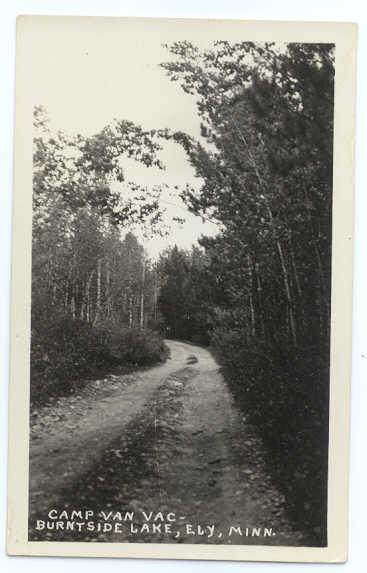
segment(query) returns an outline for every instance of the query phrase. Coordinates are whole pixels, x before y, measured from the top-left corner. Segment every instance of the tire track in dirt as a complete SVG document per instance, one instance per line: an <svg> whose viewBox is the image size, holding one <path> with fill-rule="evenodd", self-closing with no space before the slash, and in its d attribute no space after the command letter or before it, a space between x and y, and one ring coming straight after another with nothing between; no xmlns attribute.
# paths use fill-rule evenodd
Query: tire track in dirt
<svg viewBox="0 0 367 573"><path fill-rule="evenodd" d="M170 357L165 363L146 370L141 370L131 374L116 376L111 375L103 379L89 382L78 395L61 398L54 404L43 408L31 419L29 481L29 503L31 516L35 511L43 511L57 502L60 490L67 486L72 487L76 480L98 461L108 446L139 413L155 391L171 373L181 369L187 360L188 352L184 345L173 341L166 341L170 351Z"/></svg>
<svg viewBox="0 0 367 573"><path fill-rule="evenodd" d="M125 428L121 436L110 443L102 456L81 476L72 484L68 484L58 492L57 501L51 506L58 511L78 509L83 511L91 510L96 514L102 510L113 510L133 511L137 517L134 522L138 525L143 523L139 518L140 511L154 506L161 511L168 510L164 479L164 475L172 460L172 448L167 448L168 444L174 447L173 440L176 430L172 424L172 419L176 420L180 419L181 402L176 399L184 384L199 373L192 368L188 367L169 376L155 392L145 407ZM34 526L37 519L45 519L46 507L37 507L30 512L29 521L30 540L46 540L111 541L111 536L98 533L89 534L85 532L45 531L37 532ZM139 541L129 535L119 537L119 541L128 540ZM167 420L167 408L169 412L170 423Z"/></svg>

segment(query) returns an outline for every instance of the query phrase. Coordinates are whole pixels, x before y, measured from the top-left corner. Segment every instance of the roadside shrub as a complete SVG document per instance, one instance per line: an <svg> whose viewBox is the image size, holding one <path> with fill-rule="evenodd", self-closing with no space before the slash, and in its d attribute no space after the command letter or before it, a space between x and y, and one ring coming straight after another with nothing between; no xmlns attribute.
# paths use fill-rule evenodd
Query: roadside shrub
<svg viewBox="0 0 367 573"><path fill-rule="evenodd" d="M162 338L154 332L149 330L134 328L124 328L114 326L110 327L106 327L102 330L106 335L107 344L110 352L114 359L120 364L129 364L137 366L144 366L151 365L158 362L162 362L167 358L168 350L164 343Z"/></svg>
<svg viewBox="0 0 367 573"><path fill-rule="evenodd" d="M255 339L249 340L240 329L219 328L213 333L212 341L214 352L223 368L223 373L239 407L258 429L267 451L269 468L286 497L286 507L298 526L308 533L313 544L326 545L328 437L328 397L329 377L328 362L322 363L319 355L328 356L315 346L300 347L289 352L286 345L280 341L271 346Z"/></svg>
<svg viewBox="0 0 367 573"><path fill-rule="evenodd" d="M90 324L85 322L68 318L57 318L45 324L33 326L31 341L31 403L40 405L51 397L62 395L75 391L83 382L83 378L97 375L104 371L118 367L130 367L145 366L164 361L168 354L168 350L165 346L162 338L154 332L145 330L122 328L112 325L101 325L94 327Z"/></svg>

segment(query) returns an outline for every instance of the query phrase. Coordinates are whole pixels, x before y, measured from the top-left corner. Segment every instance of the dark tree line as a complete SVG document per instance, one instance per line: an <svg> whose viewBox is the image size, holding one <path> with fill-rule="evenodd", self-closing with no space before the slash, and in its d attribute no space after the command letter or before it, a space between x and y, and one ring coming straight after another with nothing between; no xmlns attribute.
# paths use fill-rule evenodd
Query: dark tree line
<svg viewBox="0 0 367 573"><path fill-rule="evenodd" d="M204 182L199 192L189 188L182 195L193 213L218 221L222 230L216 237L202 240L212 279L207 283L214 303L210 313L213 324L210 337L240 404L248 410L260 429L298 520L308 525L317 543L325 544L326 518L330 301L334 66L333 61L333 46L325 44L290 44L279 51L271 44L217 42L214 50L202 51L187 42L178 42L168 48L175 61L162 64L171 80L179 83L184 91L195 96L201 123L201 140L197 141L183 132L172 134L173 139L183 146L197 174Z"/></svg>
<svg viewBox="0 0 367 573"><path fill-rule="evenodd" d="M200 344L208 344L210 340L210 331L212 327L212 304L211 293L213 292L209 287L210 276L209 271L210 260L204 250L194 246L189 252L175 246L162 254L158 263L159 280L160 286L158 304L167 337L190 340Z"/></svg>

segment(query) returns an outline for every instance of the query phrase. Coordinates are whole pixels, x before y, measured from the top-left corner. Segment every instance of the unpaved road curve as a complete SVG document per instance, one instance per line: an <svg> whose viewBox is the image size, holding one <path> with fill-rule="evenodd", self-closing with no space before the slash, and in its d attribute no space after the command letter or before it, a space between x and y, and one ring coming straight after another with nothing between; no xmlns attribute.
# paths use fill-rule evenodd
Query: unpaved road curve
<svg viewBox="0 0 367 573"><path fill-rule="evenodd" d="M134 534L129 529L129 524L116 534L48 532L32 533L33 539L68 539L108 541L154 541L169 542L298 545L308 543L302 533L295 530L285 512L284 499L268 474L262 445L255 430L237 409L214 359L207 350L190 344L166 340L172 354L165 364L131 375L118 376L95 382L78 397L61 399L52 409L41 412L33 428L30 452L30 519L43 518L50 508L92 508L96 514L101 510L134 510L136 525ZM174 511L182 519L173 532L141 532L140 528L144 521L138 517L144 511ZM252 537L253 527L261 532ZM202 527L203 535L198 533L198 524ZM264 538L265 529L273 531ZM229 535L231 527L238 528Z"/></svg>
<svg viewBox="0 0 367 573"><path fill-rule="evenodd" d="M96 394L88 395L88 389L75 400L66 399L60 400L61 406L52 407L43 415L46 423L42 424L42 412L39 422L32 430L30 447L30 506L37 505L37 499L41 497L43 505L50 505L57 497L58 490L72 483L99 459L109 443L113 441L142 409L154 392L165 380L168 376L184 367L191 353L186 345L173 341L166 341L170 351L170 356L164 364L129 375L114 377L92 383L96 390Z"/></svg>

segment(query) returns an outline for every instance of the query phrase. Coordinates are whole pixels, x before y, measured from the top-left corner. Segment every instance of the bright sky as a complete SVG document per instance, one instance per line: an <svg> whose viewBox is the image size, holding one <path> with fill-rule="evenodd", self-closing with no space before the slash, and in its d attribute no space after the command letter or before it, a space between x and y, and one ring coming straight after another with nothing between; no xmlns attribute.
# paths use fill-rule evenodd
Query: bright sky
<svg viewBox="0 0 367 573"><path fill-rule="evenodd" d="M50 117L52 127L71 133L93 134L115 119L129 119L145 128L167 128L181 130L199 138L199 122L193 97L184 93L177 83L172 83L158 64L170 58L168 51L162 45L179 39L192 39L186 34L180 38L176 31L162 27L134 28L134 25L121 27L117 21L109 20L108 34L99 21L85 19L82 28L79 21L70 19L65 29L65 19L62 26L56 20L46 25L38 24L36 45L32 47L33 54L33 100L35 104L45 106ZM170 237L147 239L144 243L150 257L156 257L161 250L174 243L188 249L201 234L214 234L218 228L189 213L179 197L170 195L167 190L162 196L162 206L166 208L165 222L171 225ZM125 179L148 185L163 183L173 186L200 185L181 147L172 143L166 144L162 158L167 170L149 169L130 160L122 164L126 167ZM183 225L171 221L173 215L187 219ZM200 38L195 37L195 43L200 45ZM208 42L201 45L207 48Z"/></svg>

